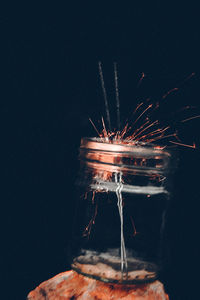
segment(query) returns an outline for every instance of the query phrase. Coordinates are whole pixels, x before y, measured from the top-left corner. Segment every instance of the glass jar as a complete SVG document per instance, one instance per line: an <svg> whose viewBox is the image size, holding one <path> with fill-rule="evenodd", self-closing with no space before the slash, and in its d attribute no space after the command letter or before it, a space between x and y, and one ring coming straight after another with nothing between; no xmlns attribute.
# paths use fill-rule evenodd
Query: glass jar
<svg viewBox="0 0 200 300"><path fill-rule="evenodd" d="M161 268L162 246L162 237L164 226L164 219L169 196L168 180L171 162L171 153L162 147L143 143L137 143L122 141L109 141L104 138L82 138L80 148L80 170L77 182L78 199L78 206L73 237L73 244L74 248L72 265L72 269L84 275L107 282L128 284L142 282L149 282L156 279Z"/></svg>

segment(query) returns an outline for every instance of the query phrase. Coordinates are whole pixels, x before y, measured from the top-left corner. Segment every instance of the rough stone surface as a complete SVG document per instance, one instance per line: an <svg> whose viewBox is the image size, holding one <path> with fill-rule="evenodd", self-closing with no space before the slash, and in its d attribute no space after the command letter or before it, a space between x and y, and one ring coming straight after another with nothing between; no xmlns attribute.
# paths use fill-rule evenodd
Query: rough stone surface
<svg viewBox="0 0 200 300"><path fill-rule="evenodd" d="M121 299L126 300L169 300L169 296L165 294L162 282L157 281L148 284L140 285L128 285L109 284L105 283L80 275L73 271L66 271L68 272L61 273L50 279L42 283L34 290L29 293L27 300L94 300L117 300Z"/></svg>

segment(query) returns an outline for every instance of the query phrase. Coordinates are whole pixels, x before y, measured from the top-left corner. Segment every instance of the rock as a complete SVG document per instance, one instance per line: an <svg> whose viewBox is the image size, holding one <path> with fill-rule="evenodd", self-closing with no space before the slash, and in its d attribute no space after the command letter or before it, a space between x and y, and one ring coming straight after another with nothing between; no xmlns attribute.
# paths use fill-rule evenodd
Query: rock
<svg viewBox="0 0 200 300"><path fill-rule="evenodd" d="M117 300L121 299L126 300L169 300L168 294L165 294L163 285L160 281L156 281L152 283L136 285L128 285L112 284L104 283L100 281L83 276L79 274L74 271L66 271L68 272L61 273L50 279L42 283L34 290L29 293L27 300L84 300Z"/></svg>

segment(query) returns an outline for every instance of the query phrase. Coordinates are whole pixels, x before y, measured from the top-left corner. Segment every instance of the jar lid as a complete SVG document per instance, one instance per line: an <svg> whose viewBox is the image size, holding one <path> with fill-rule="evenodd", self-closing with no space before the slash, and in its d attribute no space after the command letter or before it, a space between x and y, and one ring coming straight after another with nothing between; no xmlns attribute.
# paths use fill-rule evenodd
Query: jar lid
<svg viewBox="0 0 200 300"><path fill-rule="evenodd" d="M148 156L152 156L162 155L170 157L171 155L168 151L164 150L164 148L160 146L147 143L128 141L124 139L124 140L117 141L119 140L108 140L105 138L82 138L80 148L83 149L89 149L99 151L114 152L127 154L129 153L133 156L137 156L141 157Z"/></svg>

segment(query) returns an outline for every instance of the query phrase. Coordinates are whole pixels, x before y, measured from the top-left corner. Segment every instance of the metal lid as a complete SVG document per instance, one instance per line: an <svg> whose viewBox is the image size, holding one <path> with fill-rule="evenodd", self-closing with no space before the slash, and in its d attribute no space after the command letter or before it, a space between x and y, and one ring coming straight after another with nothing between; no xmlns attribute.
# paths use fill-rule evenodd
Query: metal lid
<svg viewBox="0 0 200 300"><path fill-rule="evenodd" d="M132 156L142 157L157 156L157 155L162 156L166 156L170 157L171 155L168 151L164 150L161 146L144 143L125 141L127 140L120 141L112 140L108 140L105 138L82 138L80 148L83 149L87 149L99 151L109 152L129 154Z"/></svg>

